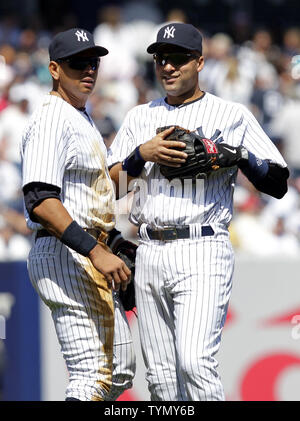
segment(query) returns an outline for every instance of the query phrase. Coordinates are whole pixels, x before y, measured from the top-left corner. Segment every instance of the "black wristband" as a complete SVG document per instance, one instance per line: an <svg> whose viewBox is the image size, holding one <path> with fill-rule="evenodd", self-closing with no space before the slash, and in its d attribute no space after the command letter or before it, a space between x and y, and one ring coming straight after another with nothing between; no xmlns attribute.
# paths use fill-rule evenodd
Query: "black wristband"
<svg viewBox="0 0 300 421"><path fill-rule="evenodd" d="M136 177L140 175L144 167L145 163L139 151L139 146L123 161L122 165L122 169L127 172L129 176Z"/></svg>
<svg viewBox="0 0 300 421"><path fill-rule="evenodd" d="M96 246L97 240L81 228L76 221L73 221L65 230L60 238L61 242L75 251L84 256L88 256L89 252Z"/></svg>

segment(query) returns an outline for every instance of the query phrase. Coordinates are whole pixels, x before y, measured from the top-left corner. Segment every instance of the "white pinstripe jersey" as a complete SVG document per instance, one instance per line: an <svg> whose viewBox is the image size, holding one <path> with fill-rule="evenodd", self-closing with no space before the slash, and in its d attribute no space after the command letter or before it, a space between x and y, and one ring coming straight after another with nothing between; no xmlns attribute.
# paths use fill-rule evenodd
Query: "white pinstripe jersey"
<svg viewBox="0 0 300 421"><path fill-rule="evenodd" d="M283 166L286 164L276 147L264 132L257 121L244 105L226 101L206 92L203 97L190 103L177 106L168 105L163 97L149 103L137 106L129 111L112 145L108 160L109 164L121 161L139 145L153 138L158 127L172 125L178 125L197 133L218 143L223 142L236 147L242 144L259 158L268 159ZM147 162L141 176L140 189L136 192L130 219L136 226L145 223L150 224L152 228L186 224L211 224L227 226L232 218L233 196L233 191L237 173L237 167L220 170L212 174L205 180L198 180L195 189L189 179L182 188L181 183L169 183L160 173L158 165L151 162Z"/></svg>
<svg viewBox="0 0 300 421"><path fill-rule="evenodd" d="M93 122L87 114L78 110L59 97L47 94L42 103L34 112L23 134L21 149L21 154L23 165L23 186L32 182L41 182L58 186L61 190L61 201L74 220L84 228L100 227L109 230L115 225L114 211L115 196L111 180L108 172L106 158L106 149L102 137ZM25 208L25 215L28 227L32 229L38 229L40 225L31 221Z"/></svg>

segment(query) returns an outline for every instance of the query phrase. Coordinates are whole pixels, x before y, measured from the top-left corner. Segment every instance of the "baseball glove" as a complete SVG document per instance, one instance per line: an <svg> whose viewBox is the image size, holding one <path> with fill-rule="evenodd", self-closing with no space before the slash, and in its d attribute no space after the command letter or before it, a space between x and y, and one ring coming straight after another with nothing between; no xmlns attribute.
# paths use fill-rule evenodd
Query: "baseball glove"
<svg viewBox="0 0 300 421"><path fill-rule="evenodd" d="M131 242L126 240L122 237L121 232L114 228L110 231L108 240L107 244L111 249L113 253L123 260L131 272L131 278L126 290L124 291L120 289L119 292L119 298L126 312L135 309L135 289L134 284L135 266L135 262L137 245Z"/></svg>
<svg viewBox="0 0 300 421"><path fill-rule="evenodd" d="M160 171L167 179L179 178L183 179L190 178L204 178L211 172L218 169L220 165L217 165L218 149L216 144L211 140L202 137L196 134L178 126L176 126L172 133L164 139L168 140L184 142L187 146L183 149L178 147L178 150L185 152L188 156L184 164L179 167L172 167L160 164ZM161 127L156 130L156 134L157 134L173 126L164 126L166 127Z"/></svg>
<svg viewBox="0 0 300 421"><path fill-rule="evenodd" d="M121 288L119 291L119 297L122 304L125 310L126 311L130 311L134 309L136 305L135 302L135 289L134 285L135 265L135 255L137 246L129 241L125 241L121 245L120 249L116 253L117 256L123 260L131 272L131 277L130 282L127 286L127 288L124 292Z"/></svg>

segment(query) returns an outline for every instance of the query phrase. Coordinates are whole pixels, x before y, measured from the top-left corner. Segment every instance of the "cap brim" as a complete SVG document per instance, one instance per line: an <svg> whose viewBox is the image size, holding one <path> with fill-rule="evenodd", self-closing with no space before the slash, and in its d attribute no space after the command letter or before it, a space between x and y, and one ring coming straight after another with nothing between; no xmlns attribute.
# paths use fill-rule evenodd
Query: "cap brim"
<svg viewBox="0 0 300 421"><path fill-rule="evenodd" d="M96 47L90 49L95 49L95 51L97 51L98 56L104 56L108 54L110 52L105 48L100 46L96 46Z"/></svg>
<svg viewBox="0 0 300 421"><path fill-rule="evenodd" d="M109 52L106 48L99 46L93 46L95 47L80 48L73 50L70 54L58 57L57 58L61 59L65 58L70 57L79 53L83 51L94 50L97 56L104 56L108 54ZM54 60L55 62L55 59L51 59Z"/></svg>
<svg viewBox="0 0 300 421"><path fill-rule="evenodd" d="M187 49L188 50L190 50L190 47L187 46L182 43L175 42L169 41L165 41L167 42L156 42L152 44L147 48L147 52L151 54L155 53L160 47L165 46L172 45Z"/></svg>
<svg viewBox="0 0 300 421"><path fill-rule="evenodd" d="M81 48L71 54L74 55L80 52L84 51L91 50L95 51L97 56L104 56L108 54L109 52L106 48L99 46L94 46L96 47Z"/></svg>
<svg viewBox="0 0 300 421"><path fill-rule="evenodd" d="M147 48L147 52L151 54L156 52L158 47L158 46L162 45L162 43L156 42L154 43L153 43Z"/></svg>

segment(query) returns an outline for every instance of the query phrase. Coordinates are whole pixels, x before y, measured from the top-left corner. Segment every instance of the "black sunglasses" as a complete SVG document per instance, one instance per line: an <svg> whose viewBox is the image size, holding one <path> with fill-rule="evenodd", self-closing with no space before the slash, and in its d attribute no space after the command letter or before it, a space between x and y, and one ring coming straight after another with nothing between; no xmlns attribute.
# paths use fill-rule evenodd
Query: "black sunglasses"
<svg viewBox="0 0 300 421"><path fill-rule="evenodd" d="M88 67L90 66L93 71L97 70L99 66L100 62L100 58L98 57L70 57L72 58L60 59L56 61L59 62L66 62L71 69L78 70L84 70Z"/></svg>
<svg viewBox="0 0 300 421"><path fill-rule="evenodd" d="M199 56L191 53L187 53L179 52L177 53L167 53L165 54L161 53L157 53L153 55L154 61L161 66L165 66L168 62L172 65L175 66L183 65L187 63L192 59L199 58Z"/></svg>

